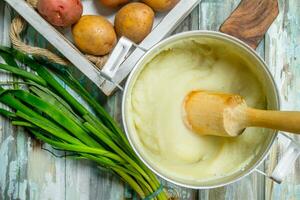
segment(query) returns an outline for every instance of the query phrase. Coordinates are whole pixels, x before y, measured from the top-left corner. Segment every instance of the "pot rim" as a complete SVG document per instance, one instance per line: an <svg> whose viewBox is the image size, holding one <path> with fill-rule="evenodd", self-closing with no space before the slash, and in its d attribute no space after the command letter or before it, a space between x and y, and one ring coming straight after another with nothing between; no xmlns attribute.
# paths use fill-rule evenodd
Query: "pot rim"
<svg viewBox="0 0 300 200"><path fill-rule="evenodd" d="M238 181L252 173L266 158L270 152L270 150L278 134L278 131L274 131L273 136L267 147L265 151L255 163L244 173L229 181L222 183L214 185L204 186L197 186L186 183L179 182L168 177L167 177L151 166L143 157L139 152L131 138L128 127L127 127L125 110L126 102L126 97L128 96L130 84L136 73L142 66L141 64L148 55L152 53L156 49L162 45L177 38L184 38L190 36L214 36L236 44L240 46L255 57L262 65L266 74L271 82L271 84L275 91L275 96L276 106L279 111L280 109L280 102L279 91L276 84L274 79L265 61L257 54L255 50L239 39L230 35L216 31L204 30L195 30L193 31L188 31L176 34L165 39L164 39L153 46L143 55L135 65L127 78L125 87L123 92L122 101L122 123L128 140L131 146L138 157L148 168L158 176L176 185L188 188L195 189L211 189L219 187L225 186Z"/></svg>

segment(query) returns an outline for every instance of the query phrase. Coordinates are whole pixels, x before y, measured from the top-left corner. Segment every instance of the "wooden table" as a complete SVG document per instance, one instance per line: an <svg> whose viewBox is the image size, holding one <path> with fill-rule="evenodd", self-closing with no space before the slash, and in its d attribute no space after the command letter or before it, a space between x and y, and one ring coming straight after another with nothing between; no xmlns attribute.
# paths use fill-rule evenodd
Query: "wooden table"
<svg viewBox="0 0 300 200"><path fill-rule="evenodd" d="M41 144L27 135L21 128L12 127L8 120L0 118L1 127L0 132L0 199L60 200L64 199L71 200L94 200L98 199L105 200L114 200L127 198L131 199L136 197L128 187L117 177L109 172L98 169L96 165L90 162L74 160L67 158L58 158L41 149ZM257 50L266 61L277 82L281 95L282 109L300 110L300 0L279 0L280 13L276 21L271 27ZM203 200L224 199L252 200L257 199L300 199L300 164L298 160L291 172L280 186L255 172L240 181L225 187L209 190L191 190L165 184L170 187L175 187L179 193L181 199L199 199ZM238 4L240 0L202 0L202 2L178 28L175 32L201 29L216 30ZM0 1L0 44L10 45L8 34L11 10ZM270 156L260 169L268 173L272 170L284 151L284 141L278 140L272 149ZM120 120L120 106L121 94L118 93L106 101L106 106L109 111L116 119ZM30 43L46 46L47 44L33 29L29 28L26 33L26 39ZM11 78L3 73L0 77L1 81Z"/></svg>

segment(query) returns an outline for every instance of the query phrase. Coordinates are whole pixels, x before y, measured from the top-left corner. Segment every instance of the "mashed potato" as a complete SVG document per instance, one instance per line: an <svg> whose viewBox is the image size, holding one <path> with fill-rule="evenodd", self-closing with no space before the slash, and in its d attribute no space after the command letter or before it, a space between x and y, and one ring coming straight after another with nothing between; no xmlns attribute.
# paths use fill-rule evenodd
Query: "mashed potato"
<svg viewBox="0 0 300 200"><path fill-rule="evenodd" d="M266 99L262 86L255 75L249 70L248 63L240 57L234 49L212 39L198 41L194 39L185 39L170 45L152 58L146 65L135 82L130 95L128 113L130 120L130 132L137 137L140 151L144 158L160 172L173 179L186 182L200 182L214 179L228 175L243 169L258 153L264 141L268 136L265 129L257 128L248 128L241 136L234 138L226 138L211 136L200 136L190 131L185 125L182 118L182 104L185 97L191 90L208 90L239 94L244 97L249 106L257 108L266 108Z"/></svg>

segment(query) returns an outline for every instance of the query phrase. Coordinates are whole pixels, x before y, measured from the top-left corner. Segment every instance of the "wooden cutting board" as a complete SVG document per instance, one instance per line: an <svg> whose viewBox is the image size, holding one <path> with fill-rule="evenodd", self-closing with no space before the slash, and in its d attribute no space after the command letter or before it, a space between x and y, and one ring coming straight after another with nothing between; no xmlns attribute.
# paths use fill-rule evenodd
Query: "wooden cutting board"
<svg viewBox="0 0 300 200"><path fill-rule="evenodd" d="M220 28L220 31L228 34L238 38L246 43L254 49L256 48L270 26L279 14L278 4L277 0L242 0L239 5L225 21Z"/></svg>

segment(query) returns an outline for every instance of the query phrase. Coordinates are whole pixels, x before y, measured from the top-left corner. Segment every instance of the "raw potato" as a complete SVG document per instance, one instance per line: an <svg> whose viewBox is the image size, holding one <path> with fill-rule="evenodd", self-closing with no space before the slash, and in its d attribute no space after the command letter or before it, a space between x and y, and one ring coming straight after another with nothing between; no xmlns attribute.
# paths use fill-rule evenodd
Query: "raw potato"
<svg viewBox="0 0 300 200"><path fill-rule="evenodd" d="M90 15L86 15L81 17L79 21L72 27L72 33L75 44L82 52L93 55L98 56L104 55L109 53L112 49L116 43L117 39L116 34L111 23L105 18L101 16Z"/></svg>
<svg viewBox="0 0 300 200"><path fill-rule="evenodd" d="M100 0L101 4L102 4L110 8L115 8L121 5L125 4L129 2L129 0Z"/></svg>
<svg viewBox="0 0 300 200"><path fill-rule="evenodd" d="M146 4L140 3L129 3L120 9L115 18L115 29L119 37L124 36L137 43L141 42L150 32L152 28L154 19L154 13L152 9L148 6Z"/></svg>
<svg viewBox="0 0 300 200"><path fill-rule="evenodd" d="M149 6L154 10L158 12L164 12L169 10L173 8L179 1L180 0L143 0L143 2L147 4Z"/></svg>
<svg viewBox="0 0 300 200"><path fill-rule="evenodd" d="M43 18L51 24L55 26L64 27L70 26L71 25L75 23L79 20L81 16L83 11L83 7L82 4L80 0L39 0L37 6L38 11Z"/></svg>

